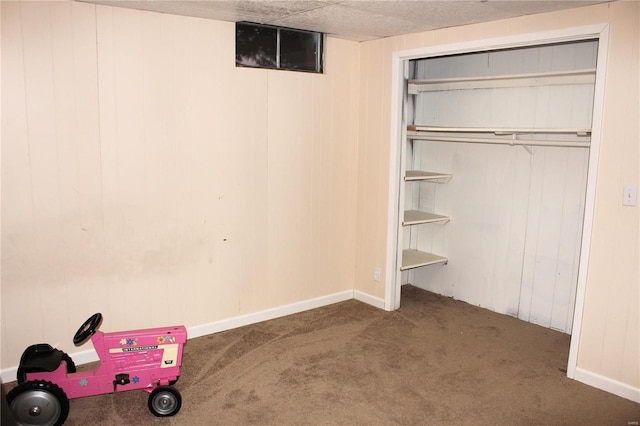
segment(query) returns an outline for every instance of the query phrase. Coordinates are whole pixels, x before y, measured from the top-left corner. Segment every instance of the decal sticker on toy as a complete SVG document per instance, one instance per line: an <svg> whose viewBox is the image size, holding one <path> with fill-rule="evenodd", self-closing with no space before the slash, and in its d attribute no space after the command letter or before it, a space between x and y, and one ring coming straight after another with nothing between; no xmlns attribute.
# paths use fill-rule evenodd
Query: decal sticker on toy
<svg viewBox="0 0 640 426"><path fill-rule="evenodd" d="M138 339L136 338L124 338L120 340L120 345L123 346L137 346L138 342Z"/></svg>
<svg viewBox="0 0 640 426"><path fill-rule="evenodd" d="M176 337L170 336L159 336L157 339L158 344L162 344L175 343L176 341Z"/></svg>

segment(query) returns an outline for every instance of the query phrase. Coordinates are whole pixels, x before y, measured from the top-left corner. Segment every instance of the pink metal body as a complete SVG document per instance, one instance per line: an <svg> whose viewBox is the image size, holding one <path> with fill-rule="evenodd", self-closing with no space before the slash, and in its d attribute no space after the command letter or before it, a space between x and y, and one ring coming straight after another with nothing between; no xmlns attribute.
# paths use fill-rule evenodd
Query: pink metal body
<svg viewBox="0 0 640 426"><path fill-rule="evenodd" d="M108 333L104 333L97 329L91 337L92 343L100 359L98 366L93 371L66 373L66 364L63 360L54 372L39 372L27 373L26 380L47 380L59 386L66 394L69 399L128 390L140 389L150 392L159 385L168 385L179 378L182 359L183 347L188 335L185 326L173 326L168 327Z"/></svg>

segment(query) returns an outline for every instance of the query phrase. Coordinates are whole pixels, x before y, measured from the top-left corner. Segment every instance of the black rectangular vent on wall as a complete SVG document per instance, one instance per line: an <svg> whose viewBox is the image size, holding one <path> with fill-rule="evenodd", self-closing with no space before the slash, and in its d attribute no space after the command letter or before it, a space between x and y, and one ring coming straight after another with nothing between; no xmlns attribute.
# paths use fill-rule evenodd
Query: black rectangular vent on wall
<svg viewBox="0 0 640 426"><path fill-rule="evenodd" d="M323 73L323 33L243 22L236 22L236 66L311 72Z"/></svg>

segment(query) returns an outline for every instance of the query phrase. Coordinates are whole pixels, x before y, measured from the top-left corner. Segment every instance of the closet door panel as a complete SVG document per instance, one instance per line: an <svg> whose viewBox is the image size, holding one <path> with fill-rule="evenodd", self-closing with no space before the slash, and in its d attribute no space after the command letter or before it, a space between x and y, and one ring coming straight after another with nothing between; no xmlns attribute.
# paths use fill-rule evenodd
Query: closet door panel
<svg viewBox="0 0 640 426"><path fill-rule="evenodd" d="M529 220L527 224L527 242L525 248L525 259L519 317L533 323L543 325L548 327L550 323L555 281L555 274L559 243L558 237L560 230L562 211L562 189L560 173L564 171L561 165L566 163L566 149L552 151L547 149L534 150Z"/></svg>
<svg viewBox="0 0 640 426"><path fill-rule="evenodd" d="M554 290L550 326L551 328L570 333L572 328L575 301L583 222L588 160L588 149L569 150L565 171L565 184L563 194L562 214L559 239L558 262L556 272L556 284Z"/></svg>
<svg viewBox="0 0 640 426"><path fill-rule="evenodd" d="M482 280L478 283L479 305L495 311L500 300L495 296L500 294L504 289L505 253L502 249L510 246L508 228L509 220L504 212L509 211L512 200L503 195L503 180L512 181L511 176L506 176L513 172L508 166L513 160L514 150L505 150L503 146L493 145L485 146L486 162L482 194L482 205L478 212L480 224L480 243L478 248L482 256Z"/></svg>
<svg viewBox="0 0 640 426"><path fill-rule="evenodd" d="M526 223L531 175L531 160L530 155L526 150L516 147L500 147L510 154L503 163L503 172L499 183L500 191L497 202L500 206L499 215L500 231L496 240L496 255L493 260L493 269L497 285L492 295L495 302L495 311L508 314L512 316L517 316L520 296L520 283L522 276L522 266L526 236Z"/></svg>
<svg viewBox="0 0 640 426"><path fill-rule="evenodd" d="M452 282L452 294L454 298L479 304L481 298L480 291L485 285L484 279L479 280L474 276L483 270L485 261L482 246L482 223L484 195L478 188L483 187L487 166L486 161L486 153L481 152L480 147L469 144L456 144L453 165L456 172L455 196L451 203L455 213L455 227L453 221L447 225L452 241L465 243L454 243L449 249L450 266L454 264ZM468 185L469 179L474 175L478 182L478 186Z"/></svg>
<svg viewBox="0 0 640 426"><path fill-rule="evenodd" d="M581 150L566 148L537 148L534 152L534 165L532 171L531 190L529 202L530 208L528 215L519 312L518 317L526 321L567 332L571 332L570 316L573 311L583 208L586 170L586 150Z"/></svg>

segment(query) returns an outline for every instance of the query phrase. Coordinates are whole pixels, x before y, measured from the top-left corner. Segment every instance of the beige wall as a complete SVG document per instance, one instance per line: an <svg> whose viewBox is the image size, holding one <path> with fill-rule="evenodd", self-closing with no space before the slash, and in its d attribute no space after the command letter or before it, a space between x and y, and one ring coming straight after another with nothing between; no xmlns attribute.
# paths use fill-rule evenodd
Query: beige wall
<svg viewBox="0 0 640 426"><path fill-rule="evenodd" d="M45 341L71 353L78 351L70 342L77 328L90 314L99 311L105 316L105 331L178 323L195 326L353 289L355 258L355 241L359 51L358 43L328 38L325 75L235 68L235 24L71 2L2 2L2 369L16 365L25 346Z"/></svg>
<svg viewBox="0 0 640 426"><path fill-rule="evenodd" d="M361 65L362 69L360 127L362 142L359 155L358 198L358 239L356 289L380 298L384 297L384 286L370 279L373 267L385 266L389 162L391 53L398 50L499 37L601 23L610 23L610 41L604 105L604 118L595 204L595 210L582 330L578 355L578 367L636 389L640 388L639 358L640 335L638 310L640 282L638 268L639 208L621 206L623 183L639 183L639 84L640 2L617 2L590 7L408 35L364 43L361 47Z"/></svg>

